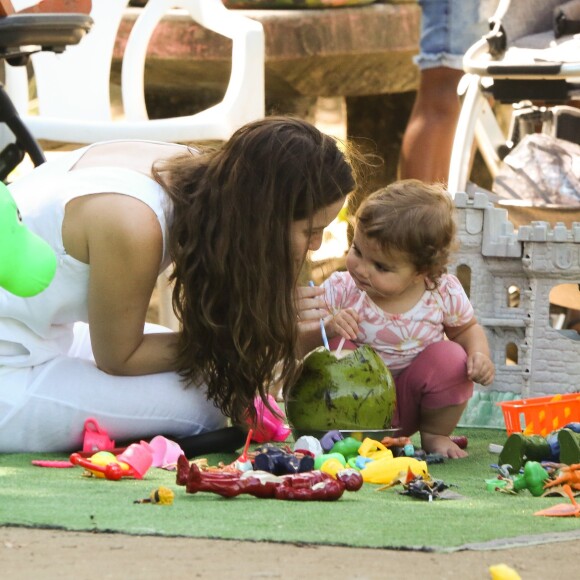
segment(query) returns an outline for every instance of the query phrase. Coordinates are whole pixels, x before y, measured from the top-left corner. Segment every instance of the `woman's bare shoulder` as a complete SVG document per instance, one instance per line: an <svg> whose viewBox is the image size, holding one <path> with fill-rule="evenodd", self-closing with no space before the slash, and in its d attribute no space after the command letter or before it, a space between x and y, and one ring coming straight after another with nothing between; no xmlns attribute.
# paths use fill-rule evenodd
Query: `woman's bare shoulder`
<svg viewBox="0 0 580 580"><path fill-rule="evenodd" d="M98 143L88 147L71 170L105 166L110 167L120 167L137 171L146 175L150 175L152 166L154 162L172 157L189 149L185 145L151 141L129 141L115 141Z"/></svg>
<svg viewBox="0 0 580 580"><path fill-rule="evenodd" d="M109 252L126 248L133 252L152 256L153 261L159 261L163 246L163 238L160 224L153 210L140 200L130 196L111 193L103 193L76 198L67 205L63 227L63 243L68 254L80 261L90 263L91 248L99 247L108 248Z"/></svg>

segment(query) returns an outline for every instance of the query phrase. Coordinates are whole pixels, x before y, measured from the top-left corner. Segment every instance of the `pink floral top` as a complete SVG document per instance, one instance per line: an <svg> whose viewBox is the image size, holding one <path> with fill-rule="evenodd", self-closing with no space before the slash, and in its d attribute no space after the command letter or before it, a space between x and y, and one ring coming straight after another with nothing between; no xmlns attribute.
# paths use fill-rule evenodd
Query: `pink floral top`
<svg viewBox="0 0 580 580"><path fill-rule="evenodd" d="M359 331L355 344L367 344L373 347L382 358L395 376L411 363L416 356L430 344L444 340L444 326L461 326L470 321L474 315L473 308L459 280L454 275L446 274L441 277L439 287L434 291L427 290L413 308L402 314L390 314L381 309L369 298L365 296L361 306L356 310L360 316ZM335 272L322 284L326 291L326 300L330 309L355 308L362 292L358 289L348 272Z"/></svg>

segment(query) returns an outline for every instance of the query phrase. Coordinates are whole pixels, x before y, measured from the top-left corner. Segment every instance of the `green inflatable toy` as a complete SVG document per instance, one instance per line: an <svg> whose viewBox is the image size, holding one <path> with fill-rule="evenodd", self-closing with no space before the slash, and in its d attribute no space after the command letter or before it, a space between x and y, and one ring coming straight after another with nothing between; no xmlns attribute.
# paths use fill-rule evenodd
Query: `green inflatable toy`
<svg viewBox="0 0 580 580"><path fill-rule="evenodd" d="M381 430L391 428L396 400L395 384L391 373L379 355L369 345L364 345L339 359L331 352L323 348L316 349L305 358L301 375L293 387L289 389L286 399L286 413L291 426L296 434L311 434L333 430Z"/></svg>
<svg viewBox="0 0 580 580"><path fill-rule="evenodd" d="M16 203L5 185L0 182L0 287L15 295L22 297L30 297L39 294L50 284L56 271L56 257L51 247L41 238L29 230L22 222Z"/></svg>

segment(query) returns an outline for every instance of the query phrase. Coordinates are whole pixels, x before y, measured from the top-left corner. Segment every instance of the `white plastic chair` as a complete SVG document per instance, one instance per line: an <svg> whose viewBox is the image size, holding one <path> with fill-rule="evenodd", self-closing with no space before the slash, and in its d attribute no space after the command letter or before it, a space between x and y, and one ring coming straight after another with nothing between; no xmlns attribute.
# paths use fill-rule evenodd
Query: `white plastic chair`
<svg viewBox="0 0 580 580"><path fill-rule="evenodd" d="M30 112L29 81L25 67L6 66L6 89L25 123L36 138L59 142L89 144L97 141L120 139L142 139L175 142L214 140L227 140L236 129L248 122L264 117L265 111L264 69L265 45L263 28L260 23L224 7L221 0L149 0L138 16L127 41L122 63L122 101L124 116L113 115L110 87L110 71L118 28L129 0L93 0L91 13L94 23L92 30L78 45L69 47L63 54L44 52L32 55L38 102L38 114ZM200 25L232 40L232 61L230 78L223 100L210 108L192 115L161 119L148 119L144 94L144 74L147 49L152 33L165 14L175 8L184 10ZM172 308L166 276L162 275L158 284L160 324L176 329L177 323Z"/></svg>
<svg viewBox="0 0 580 580"><path fill-rule="evenodd" d="M179 142L202 140L225 140L241 125L264 116L264 32L260 23L225 8L220 0L149 0L138 16L127 42L122 63L122 99L124 117L113 119L110 92L110 73L116 35L128 0L94 0L91 15L94 21L92 31L78 44L59 55L46 52L33 55L32 60L37 89L38 114L29 113L28 82L25 67L7 67L6 87L24 121L37 138L71 143L90 143L102 140L134 138ZM217 33L232 39L232 64L230 80L223 100L213 107L192 115L152 120L148 119L144 94L144 72L148 43L157 24L172 8L184 9L199 24Z"/></svg>

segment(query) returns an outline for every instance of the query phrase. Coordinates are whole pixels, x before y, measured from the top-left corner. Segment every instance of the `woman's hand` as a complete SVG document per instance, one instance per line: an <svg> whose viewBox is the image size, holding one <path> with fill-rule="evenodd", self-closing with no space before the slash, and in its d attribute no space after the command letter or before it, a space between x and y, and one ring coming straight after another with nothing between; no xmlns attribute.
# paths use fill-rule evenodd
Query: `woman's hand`
<svg viewBox="0 0 580 580"><path fill-rule="evenodd" d="M313 286L302 286L296 288L296 302L298 313L298 325L300 333L308 333L315 330L320 335L320 319L323 318L325 323L330 320L331 316L328 310L324 297L324 288Z"/></svg>

